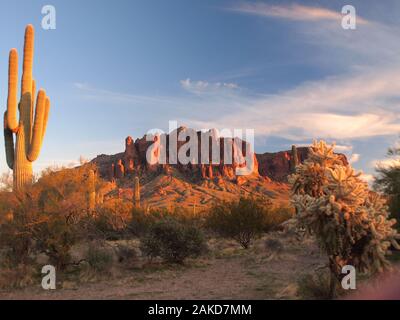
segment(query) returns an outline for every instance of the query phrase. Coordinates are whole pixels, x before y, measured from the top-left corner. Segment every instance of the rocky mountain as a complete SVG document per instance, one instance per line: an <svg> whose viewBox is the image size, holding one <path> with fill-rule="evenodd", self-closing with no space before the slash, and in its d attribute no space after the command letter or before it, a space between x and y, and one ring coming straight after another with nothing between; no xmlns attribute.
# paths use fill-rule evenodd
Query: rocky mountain
<svg viewBox="0 0 400 320"><path fill-rule="evenodd" d="M142 203L150 207L172 207L177 206L196 209L206 207L216 200L223 200L236 199L242 195L252 195L265 196L278 203L287 203L289 198L289 187L287 183L287 176L293 171L293 166L304 161L308 155L308 148L293 148L292 150L273 153L258 154L250 152L246 161L246 151L249 146L246 142L239 139L225 138L218 137L213 129L206 134L182 127L170 134L150 136L146 136L136 140L128 136L125 141L125 151L115 155L100 155L91 161L97 165L101 177L109 181L106 197L120 197L132 199L133 191L134 177L140 177ZM221 160L219 164L183 164L179 161L175 164L170 164L176 154L170 151L170 144L176 143L177 154L182 153L188 155L189 151L185 146L191 138L197 140L199 148L197 159L201 159L201 142L208 138L209 145L204 159L212 159L212 146L216 146ZM251 174L244 176L237 176L236 168L245 168L248 160L253 158L254 164ZM187 139L176 140L179 135L186 135ZM163 164L159 164L161 159L167 160ZM225 152L228 148L232 152Z"/></svg>
<svg viewBox="0 0 400 320"><path fill-rule="evenodd" d="M308 148L296 148L295 155L293 150L274 153L255 154L250 153L254 160L254 167L250 176L237 176L236 169L246 167L246 149L249 145L244 141L237 139L216 137L212 131L209 132L209 155L205 155L209 162L212 162L211 150L212 143L216 143L221 160L219 164L183 164L178 161L177 164L170 164L172 155L170 155L169 146L171 139L171 135L159 136L153 136L149 142L146 136L134 141L133 137L127 137L125 141L125 152L114 155L100 155L92 161L97 164L101 176L109 181L118 180L128 176L137 175L139 176L164 174L169 175L172 171L176 171L189 180L194 181L223 179L239 183L251 177L260 176L268 180L280 182L285 182L287 177L291 172L291 163L300 163L306 159L308 154ZM165 149L166 164L149 164L146 157L150 147L153 146L151 157L156 163L163 147L156 144L158 140L165 140ZM224 159L226 145L231 148L230 159ZM177 141L177 153L179 154L186 142ZM200 147L202 137L200 132L196 132L196 137ZM178 133L191 130L186 128L179 128ZM197 159L201 159L201 148L199 147L199 153ZM241 160L238 164L237 158Z"/></svg>

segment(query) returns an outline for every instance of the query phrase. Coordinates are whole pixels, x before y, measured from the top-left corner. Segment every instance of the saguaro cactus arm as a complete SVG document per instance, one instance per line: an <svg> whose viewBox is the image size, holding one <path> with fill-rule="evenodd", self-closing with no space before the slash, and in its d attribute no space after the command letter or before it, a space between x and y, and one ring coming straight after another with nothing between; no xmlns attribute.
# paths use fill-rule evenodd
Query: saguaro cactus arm
<svg viewBox="0 0 400 320"><path fill-rule="evenodd" d="M12 132L16 133L18 129L19 123L17 116L17 109L18 101L17 103L18 87L18 54L16 49L11 49L9 56L9 62L8 85L8 90L7 113L7 126Z"/></svg>
<svg viewBox="0 0 400 320"><path fill-rule="evenodd" d="M9 128L7 122L7 112L5 112L4 115L4 136L5 142L6 158L7 164L11 170L13 170L14 164L14 144L13 133Z"/></svg>
<svg viewBox="0 0 400 320"><path fill-rule="evenodd" d="M34 112L35 102L36 96L35 98L36 92L36 81L34 80L32 80L32 85L31 106L30 112L31 116L31 123L33 123L34 119Z"/></svg>
<svg viewBox="0 0 400 320"><path fill-rule="evenodd" d="M45 108L43 124L42 137L42 143L47 129L48 117L49 117L51 102L50 104L50 99L47 97L46 96Z"/></svg>
<svg viewBox="0 0 400 320"><path fill-rule="evenodd" d="M33 76L32 78L33 66L34 44L34 30L32 25L28 25L26 28L25 35L24 51L23 70L22 81L21 96L23 96L27 93L32 93L32 84Z"/></svg>
<svg viewBox="0 0 400 320"><path fill-rule="evenodd" d="M46 101L47 99L45 91L41 89L38 94L36 106L35 118L32 133L32 137L31 142L27 156L28 160L32 162L37 160L38 156L39 156L42 143L43 132L44 128L45 115L46 107Z"/></svg>

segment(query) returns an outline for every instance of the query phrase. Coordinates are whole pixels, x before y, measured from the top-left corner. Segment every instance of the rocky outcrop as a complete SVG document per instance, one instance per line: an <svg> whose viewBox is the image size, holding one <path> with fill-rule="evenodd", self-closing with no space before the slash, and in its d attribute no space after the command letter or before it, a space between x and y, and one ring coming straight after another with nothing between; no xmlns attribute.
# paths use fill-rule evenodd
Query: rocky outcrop
<svg viewBox="0 0 400 320"><path fill-rule="evenodd" d="M203 179L212 180L220 177L232 180L236 180L236 168L246 168L246 148L248 148L248 144L240 139L223 138L219 138L213 129L208 133L209 143L209 147L205 154L202 154L201 143L201 139L208 136L193 130L182 127L168 135L145 136L134 141L132 137L127 137L125 141L125 152L120 154L111 156L101 155L91 161L97 164L101 176L111 181L117 179L117 180L133 174L155 174L162 173L170 175L174 169L182 174L194 179ZM182 163L178 161L174 163L174 159L178 159L179 154L190 153L187 142L192 140L190 138L197 139L199 154L187 156L196 158L198 163L204 158L210 163L206 164L198 164L191 162ZM212 155L212 145L219 153L220 159L219 163L214 163ZM258 175L258 162L255 154L251 154L254 160L253 175ZM169 153L171 144L176 145L176 152ZM230 158L225 159L225 148L230 149L226 156ZM187 139L176 139L180 135ZM160 164L162 159L165 163Z"/></svg>
<svg viewBox="0 0 400 320"><path fill-rule="evenodd" d="M305 148L297 148L297 160L293 160L293 151L284 151L275 153L271 153L257 154L257 158L259 163L259 171L260 175L268 177L275 181L281 181L283 182L287 180L287 176L291 174L292 170L291 163L301 163L308 158L308 148L304 147Z"/></svg>
<svg viewBox="0 0 400 320"><path fill-rule="evenodd" d="M121 179L135 175L156 175L161 174L172 175L175 171L191 180L219 180L223 179L233 181L239 184L243 184L249 176L237 176L237 169L246 167L246 149L250 146L246 142L236 138L220 138L214 130L208 131L209 147L205 153L201 154L201 143L205 135L199 132L182 127L168 135L145 136L135 141L132 137L126 138L124 152L113 156L102 155L91 161L97 164L101 176L110 181ZM254 166L250 177L265 177L267 181L286 182L288 176L293 172L294 166L306 160L308 156L308 148L300 147L287 151L283 151L275 153L251 154L254 160ZM197 138L199 149L197 160L207 159L209 164L173 163L173 159L178 159L177 154L186 152L188 158L195 155L189 155L188 142L191 138ZM220 161L217 165L212 162L212 145L219 153ZM176 145L177 152L169 153L171 144ZM180 134L188 139L181 141L176 141L176 137ZM225 154L225 148L230 148L230 153ZM167 162L160 164L161 159ZM225 155L230 157L224 160Z"/></svg>

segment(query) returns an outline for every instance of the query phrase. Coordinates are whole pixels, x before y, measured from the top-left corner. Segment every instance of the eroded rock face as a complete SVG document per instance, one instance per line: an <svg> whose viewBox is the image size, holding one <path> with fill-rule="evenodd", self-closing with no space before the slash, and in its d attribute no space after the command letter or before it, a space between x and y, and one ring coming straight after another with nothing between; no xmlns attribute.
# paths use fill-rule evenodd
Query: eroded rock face
<svg viewBox="0 0 400 320"><path fill-rule="evenodd" d="M122 159L119 159L115 167L115 177L116 179L120 179L124 178L125 174L125 169L123 164Z"/></svg>
<svg viewBox="0 0 400 320"><path fill-rule="evenodd" d="M237 176L236 169L246 167L246 163L245 152L248 147L247 143L239 139L222 138L218 137L217 131L211 130L207 135L184 127L180 127L169 135L144 136L143 138L134 141L132 137L127 137L125 141L125 149L124 153L113 156L108 156L102 155L92 161L98 165L101 176L109 180L120 179L133 174L159 173L170 174L174 168L184 175L197 179L212 180L216 177L221 177L226 179L235 180ZM181 163L175 160L179 158L178 155L184 155L188 158L193 157L199 162L205 159L209 162L205 164L191 163ZM197 138L198 153L191 156L188 141L196 143ZM254 165L252 174L258 175L258 162L255 154L251 153L249 156L254 158ZM220 158L219 163L214 163L212 155L212 146L214 146L216 153ZM201 146L202 139L209 139L208 151L204 147L203 154ZM230 150L225 156L225 149ZM160 163L163 159L167 164Z"/></svg>
<svg viewBox="0 0 400 320"><path fill-rule="evenodd" d="M138 174L144 175L149 174L156 175L161 174L170 175L174 172L178 172L190 179L199 180L209 180L222 179L244 183L248 177L238 175L237 169L242 169L246 167L246 151L250 144L237 138L233 139L218 137L216 131L212 130L207 135L182 127L168 135L160 135L145 137L134 141L132 137L126 138L124 153L110 156L102 155L92 160L99 167L100 175L110 181ZM292 151L281 151L283 152L258 154L250 152L250 156L254 159L251 177L266 177L265 181L273 181L286 182L288 177L291 173L291 167ZM199 152L197 162L208 158L208 163L202 164L171 163L180 152L186 154L188 137L197 138ZM308 156L308 148L297 148L298 163L305 161ZM213 142L221 161L217 164L212 162L212 146ZM202 139L209 138L209 148L202 155L201 145ZM170 145L176 146L175 152L170 153ZM180 134L183 141L174 141ZM166 164L158 163L163 159L168 163ZM231 150L225 155L225 148ZM146 160L149 153L150 163Z"/></svg>
<svg viewBox="0 0 400 320"><path fill-rule="evenodd" d="M260 175L268 177L275 181L281 181L283 182L287 180L287 176L291 174L290 164L292 157L292 151L281 151L283 152L271 153L257 154L257 158L259 163L259 169ZM308 155L308 148L297 148L298 158L300 164L307 159Z"/></svg>
<svg viewBox="0 0 400 320"><path fill-rule="evenodd" d="M126 138L125 145L125 150L123 158L123 162L126 173L126 174L130 174L134 173L135 167L135 163L139 162L138 161L138 154L135 143L132 137L131 138L130 136Z"/></svg>

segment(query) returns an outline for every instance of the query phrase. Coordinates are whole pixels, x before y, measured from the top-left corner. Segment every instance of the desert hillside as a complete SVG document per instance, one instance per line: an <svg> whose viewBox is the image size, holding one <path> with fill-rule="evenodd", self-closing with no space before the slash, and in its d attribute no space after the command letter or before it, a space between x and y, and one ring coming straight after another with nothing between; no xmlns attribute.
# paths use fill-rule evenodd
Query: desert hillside
<svg viewBox="0 0 400 320"><path fill-rule="evenodd" d="M223 146L227 138L216 138L211 135L210 140L218 143L221 155L221 163L217 165L183 165L179 163L175 165L149 165L146 159L146 154L152 143L147 141L145 136L134 141L132 137L126 137L124 152L114 155L100 155L91 161L97 166L99 175L108 182L101 192L103 192L105 200L115 198L133 199L134 181L137 176L140 180L142 206L149 208L169 208L177 204L181 207L196 211L207 208L216 200L231 200L246 196L266 197L278 205L287 203L289 199L289 188L287 184L287 177L292 171L293 164L302 163L308 156L308 148L295 148L291 150L274 153L254 154L254 169L252 174L247 176L237 176L235 170L239 165L233 161L228 165L224 158ZM241 140L233 139L232 143L234 151L237 144L242 144L241 153L245 155L247 143ZM191 129L179 128L178 132ZM178 143L178 152L183 144ZM165 139L169 142L169 134ZM198 131L199 143L201 138Z"/></svg>

